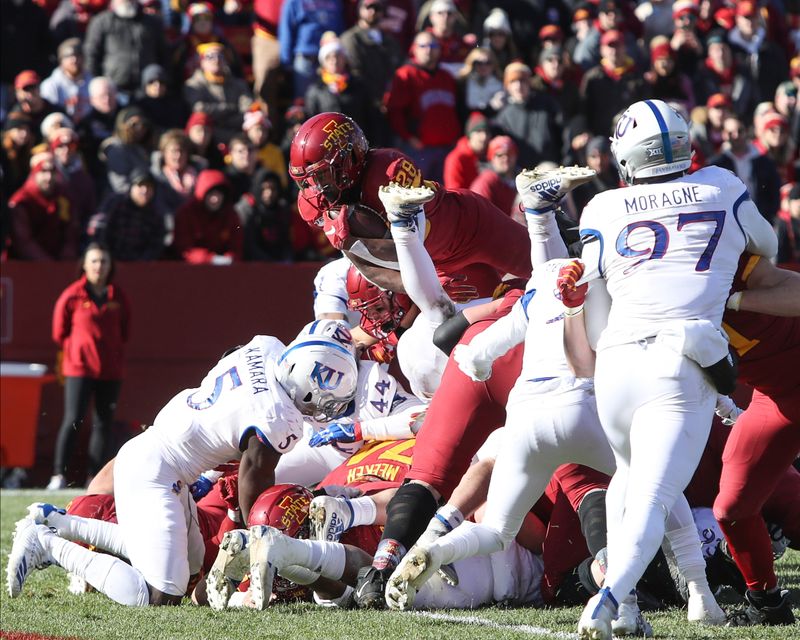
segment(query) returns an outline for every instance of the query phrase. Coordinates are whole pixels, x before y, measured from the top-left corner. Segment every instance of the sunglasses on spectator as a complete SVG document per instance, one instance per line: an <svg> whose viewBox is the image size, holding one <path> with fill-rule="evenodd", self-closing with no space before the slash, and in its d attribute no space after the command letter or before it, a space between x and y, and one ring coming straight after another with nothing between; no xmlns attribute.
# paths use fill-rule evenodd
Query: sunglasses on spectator
<svg viewBox="0 0 800 640"><path fill-rule="evenodd" d="M372 3L370 4L364 4L363 7L367 10L373 10L377 12L380 11L384 11L384 7L382 4L378 3Z"/></svg>
<svg viewBox="0 0 800 640"><path fill-rule="evenodd" d="M31 84L21 87L21 89L26 92L31 92L39 90L39 85L37 84Z"/></svg>
<svg viewBox="0 0 800 640"><path fill-rule="evenodd" d="M224 58L223 54L219 53L209 53L202 56L206 59L213 60L220 60Z"/></svg>
<svg viewBox="0 0 800 640"><path fill-rule="evenodd" d="M434 13L442 15L455 15L455 11L447 10L440 10L438 11L432 13Z"/></svg>
<svg viewBox="0 0 800 640"><path fill-rule="evenodd" d="M486 59L478 59L474 60L474 65L488 65L490 64L490 60Z"/></svg>
<svg viewBox="0 0 800 640"><path fill-rule="evenodd" d="M431 43L419 43L415 46L418 48L439 49L440 47L439 43L433 42L429 42Z"/></svg>

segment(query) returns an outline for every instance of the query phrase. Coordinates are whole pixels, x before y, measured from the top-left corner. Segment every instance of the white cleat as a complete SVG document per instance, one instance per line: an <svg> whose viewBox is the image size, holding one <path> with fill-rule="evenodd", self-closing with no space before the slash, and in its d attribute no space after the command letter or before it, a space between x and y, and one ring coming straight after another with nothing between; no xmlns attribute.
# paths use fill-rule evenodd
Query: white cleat
<svg viewBox="0 0 800 640"><path fill-rule="evenodd" d="M225 533L219 547L219 552L209 572L207 580L207 596L210 607L215 610L220 611L227 608L231 597L249 569L250 557L247 551L248 541L248 531L243 529L236 529Z"/></svg>
<svg viewBox="0 0 800 640"><path fill-rule="evenodd" d="M609 591L604 587L600 592L591 598L584 609L578 623L578 633L580 640L612 640L612 621L616 614L616 607Z"/></svg>
<svg viewBox="0 0 800 640"><path fill-rule="evenodd" d="M39 536L40 529L50 535L54 535L48 528L42 525L38 525L28 518L24 518L16 523L11 551L9 557L6 574L8 594L13 598L20 595L25 581L34 569L42 569L52 564L52 560L42 545Z"/></svg>
<svg viewBox="0 0 800 640"><path fill-rule="evenodd" d="M391 575L387 583L385 594L386 603L391 610L407 610L412 608L417 592L441 566L441 562L438 557L437 547L433 546L427 548L415 545L403 558Z"/></svg>
<svg viewBox="0 0 800 640"><path fill-rule="evenodd" d="M33 520L36 524L47 526L54 529L59 532L64 528L69 517L65 510L48 503L33 503L27 507L28 517Z"/></svg>
<svg viewBox="0 0 800 640"><path fill-rule="evenodd" d="M589 168L576 166L562 167L545 171L533 170L524 170L516 176L515 182L525 210L532 210L544 213L554 208L568 192L594 178L597 172Z"/></svg>
<svg viewBox="0 0 800 640"><path fill-rule="evenodd" d="M706 593L690 593L687 608L687 617L688 621L711 626L717 626L724 625L727 621L727 617L724 611L720 607L710 590Z"/></svg>
<svg viewBox="0 0 800 640"><path fill-rule="evenodd" d="M638 606L637 598L635 593L620 602L617 613L617 617L612 622L612 632L615 637L631 636L638 637L653 637L653 632L652 627L643 616Z"/></svg>
<svg viewBox="0 0 800 640"><path fill-rule="evenodd" d="M287 566L297 564L296 559L291 552L289 546L292 539L286 536L277 529L269 526L259 525L250 528L249 535L250 561L250 588L252 603L252 608L263 610L268 606L271 599L273 584L277 570Z"/></svg>
<svg viewBox="0 0 800 640"><path fill-rule="evenodd" d="M353 520L353 510L348 499L340 497L318 496L311 501L309 508L310 540L338 542L342 536L350 527Z"/></svg>
<svg viewBox="0 0 800 640"><path fill-rule="evenodd" d="M378 196L386 211L389 222L393 224L412 224L418 213L422 212L422 206L435 197L435 192L428 186L414 187L404 187L396 183L391 183L379 188Z"/></svg>

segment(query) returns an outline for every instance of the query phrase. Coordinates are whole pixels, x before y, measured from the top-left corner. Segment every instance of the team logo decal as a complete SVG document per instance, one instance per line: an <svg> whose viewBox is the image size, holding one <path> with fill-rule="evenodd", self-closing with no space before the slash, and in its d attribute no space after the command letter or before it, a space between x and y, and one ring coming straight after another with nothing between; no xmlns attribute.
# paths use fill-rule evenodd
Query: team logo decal
<svg viewBox="0 0 800 640"><path fill-rule="evenodd" d="M311 373L311 378L317 385L319 389L329 391L338 388L343 378L344 373L334 369L315 360L314 368Z"/></svg>

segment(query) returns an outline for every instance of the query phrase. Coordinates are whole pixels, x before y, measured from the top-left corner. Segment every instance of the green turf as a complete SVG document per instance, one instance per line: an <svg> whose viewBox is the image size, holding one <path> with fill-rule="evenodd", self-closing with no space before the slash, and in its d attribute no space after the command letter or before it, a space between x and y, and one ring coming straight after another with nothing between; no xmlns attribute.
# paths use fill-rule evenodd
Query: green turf
<svg viewBox="0 0 800 640"><path fill-rule="evenodd" d="M23 515L25 506L34 501L64 501L75 493L17 492L1 491L0 496L0 557L2 561L3 592L0 598L0 629L91 639L166 639L207 640L270 638L285 640L304 638L316 639L395 640L405 639L460 640L467 638L515 639L537 637L572 637L580 610L576 608L551 610L487 608L471 612L444 612L454 616L474 616L506 626L492 628L423 618L414 614L380 612L324 610L310 605L279 606L266 612L232 611L218 613L194 607L132 609L117 605L97 593L75 596L66 592L66 573L55 567L35 572L28 580L21 596L11 601L5 591L5 566L14 522ZM681 639L719 638L787 640L800 637L800 627L784 628L708 629L687 624L682 611L648 614L657 637ZM800 588L800 552L790 552L777 564L782 584L795 590L795 606ZM536 635L536 628L553 630L553 636ZM512 625L527 625L526 629L513 629Z"/></svg>

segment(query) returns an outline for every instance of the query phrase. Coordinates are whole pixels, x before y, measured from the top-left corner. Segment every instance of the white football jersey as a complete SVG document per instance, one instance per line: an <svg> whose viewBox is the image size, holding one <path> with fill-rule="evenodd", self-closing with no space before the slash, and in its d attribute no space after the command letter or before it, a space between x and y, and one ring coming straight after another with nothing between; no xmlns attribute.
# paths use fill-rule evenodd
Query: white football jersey
<svg viewBox="0 0 800 640"><path fill-rule="evenodd" d="M285 347L278 339L268 336L256 336L246 345L220 360L206 376L198 388L185 390L177 394L159 413L147 433L158 440L161 446L159 453L188 483L194 482L201 473L227 461L240 458L243 438L251 432L266 441L280 454L288 452L303 435L303 417L277 381L273 372L274 363Z"/></svg>
<svg viewBox="0 0 800 640"><path fill-rule="evenodd" d="M713 166L665 183L645 184L603 192L595 196L583 211L579 228L584 242L583 259L587 272L583 280L604 277L612 303L607 325L599 341L598 349L654 336L666 322L684 319L706 319L719 328L725 304L740 255L746 249L770 257L778 249L775 234L750 199L743 183L732 172Z"/></svg>

